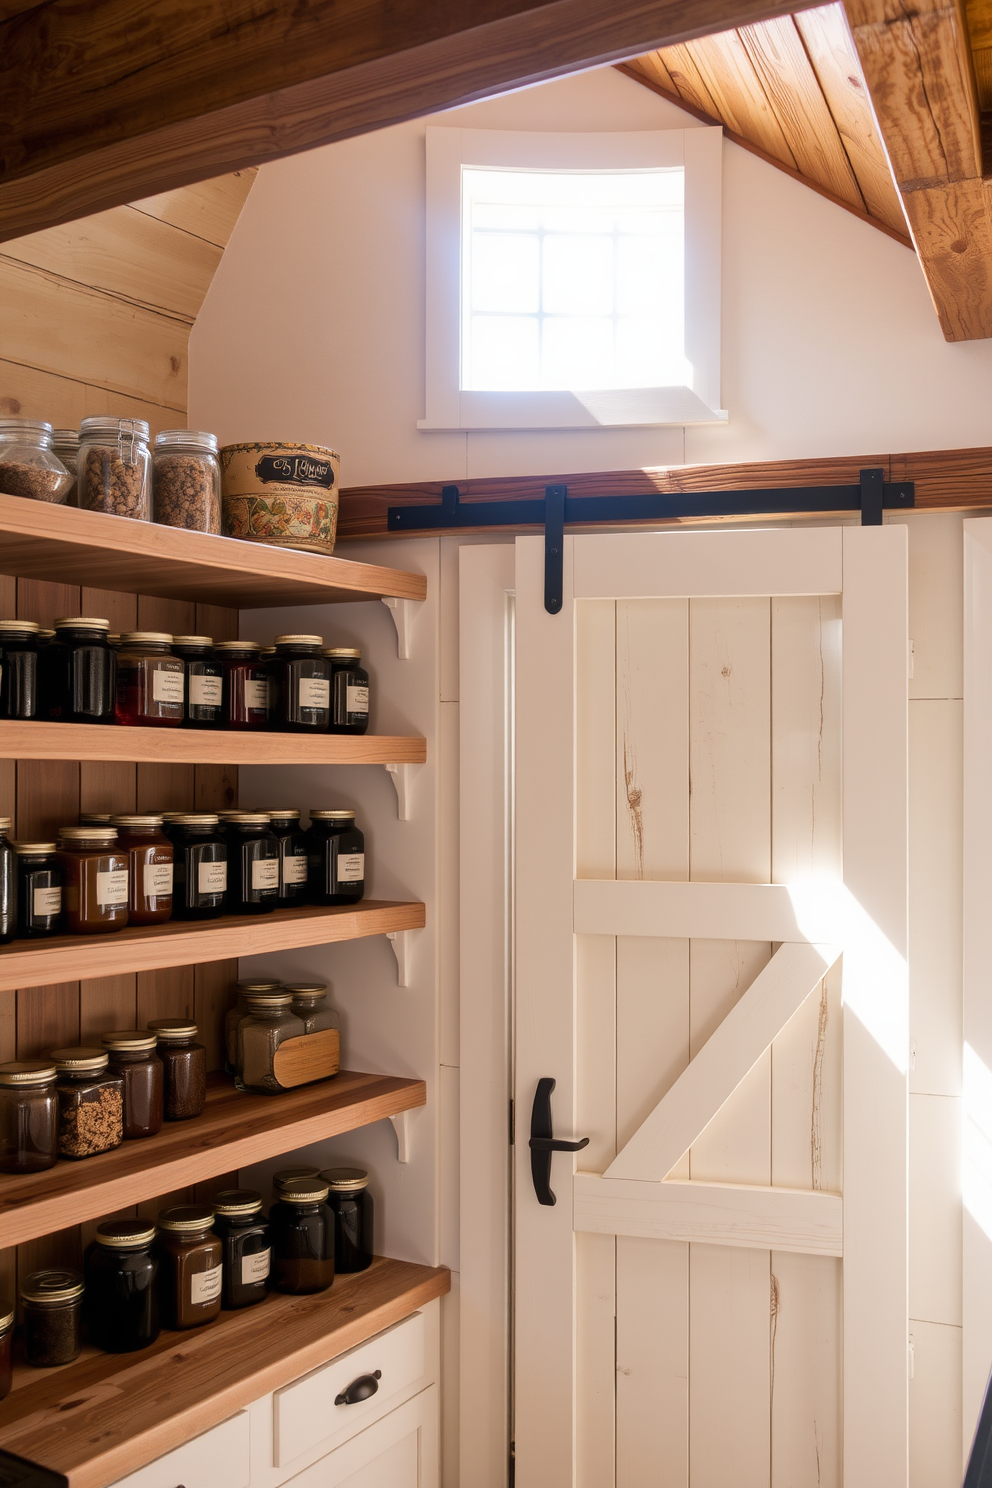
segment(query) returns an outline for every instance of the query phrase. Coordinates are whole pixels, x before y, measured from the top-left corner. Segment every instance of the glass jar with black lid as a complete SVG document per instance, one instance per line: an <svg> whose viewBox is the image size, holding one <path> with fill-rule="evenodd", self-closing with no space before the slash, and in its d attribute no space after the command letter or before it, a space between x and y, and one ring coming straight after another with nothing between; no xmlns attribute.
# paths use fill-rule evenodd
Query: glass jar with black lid
<svg viewBox="0 0 992 1488"><path fill-rule="evenodd" d="M16 855L17 873L17 935L22 938L40 938L59 933L62 927L62 875L56 856L56 844L52 842L17 842L11 844Z"/></svg>
<svg viewBox="0 0 992 1488"><path fill-rule="evenodd" d="M275 636L275 654L269 665L272 683L271 726L277 730L314 733L327 731L330 723L330 690L331 664L321 653L323 638L315 635L287 634Z"/></svg>
<svg viewBox="0 0 992 1488"><path fill-rule="evenodd" d="M368 1268L374 1257L374 1202L368 1187L369 1177L367 1171L356 1168L341 1167L321 1172L320 1178L328 1183L329 1190L327 1205L334 1215L334 1240L335 1270L337 1274L355 1273Z"/></svg>
<svg viewBox="0 0 992 1488"><path fill-rule="evenodd" d="M361 664L361 650L357 648L335 647L323 649L322 655L331 662L331 716L330 731L334 733L359 735L367 732L370 713L370 685L368 672Z"/></svg>
<svg viewBox="0 0 992 1488"><path fill-rule="evenodd" d="M200 1115L204 1108L206 1092L206 1049L196 1039L198 1028L196 1023L185 1019L158 1019L150 1021L147 1028L158 1038L158 1054L163 1064L164 1084L164 1114L166 1120L186 1120Z"/></svg>
<svg viewBox="0 0 992 1488"><path fill-rule="evenodd" d="M23 620L1 620L0 625L0 720L36 720L40 715L39 664L39 624Z"/></svg>
<svg viewBox="0 0 992 1488"><path fill-rule="evenodd" d="M0 1064L0 1172L24 1174L39 1172L53 1167L57 1159L57 1102L55 1090L56 1068L52 1061L14 1061Z"/></svg>
<svg viewBox="0 0 992 1488"><path fill-rule="evenodd" d="M116 657L108 642L110 620L94 617L72 617L55 619L55 639L41 650L39 658L40 683L44 713L48 720L81 723L113 723L115 716Z"/></svg>
<svg viewBox="0 0 992 1488"><path fill-rule="evenodd" d="M264 1300L271 1268L271 1252L268 1221L262 1212L263 1203L261 1194L253 1190L238 1189L219 1192L213 1196L212 1205L215 1216L214 1227L223 1247L223 1272L222 1305L224 1309L235 1310Z"/></svg>
<svg viewBox="0 0 992 1488"><path fill-rule="evenodd" d="M365 868L364 835L355 825L355 811L348 809L311 809L308 834L308 885L310 902L319 905L350 904L362 899L365 889Z"/></svg>
<svg viewBox="0 0 992 1488"><path fill-rule="evenodd" d="M233 914L248 914L270 912L276 908L279 900L279 870L280 862L279 843L271 828L267 813L238 812L228 816L225 826L229 864L227 910Z"/></svg>
<svg viewBox="0 0 992 1488"><path fill-rule="evenodd" d="M171 651L171 634L149 631L134 631L123 634L116 658L115 715L118 724L163 727L174 727L183 725L185 710L185 661Z"/></svg>
<svg viewBox="0 0 992 1488"><path fill-rule="evenodd" d="M124 1106L124 1136L126 1140L146 1138L160 1132L164 1117L164 1074L162 1062L157 1053L157 1035L146 1030L122 1030L105 1034L101 1041L109 1053L109 1070L123 1078Z"/></svg>
<svg viewBox="0 0 992 1488"><path fill-rule="evenodd" d="M19 902L16 852L9 836L12 824L9 817L0 817L0 944L7 943L18 934Z"/></svg>
<svg viewBox="0 0 992 1488"><path fill-rule="evenodd" d="M210 637L178 635L172 639L172 652L184 660L186 667L185 698L185 726L189 728L215 728L221 726L223 715L223 668L213 653L213 642Z"/></svg>
<svg viewBox="0 0 992 1488"><path fill-rule="evenodd" d="M157 1340L160 1330L160 1310L158 1280L158 1260L153 1250L157 1232L155 1225L143 1219L122 1218L103 1221L98 1225L84 1258L85 1291L84 1312L90 1343L112 1354L130 1353L148 1347Z"/></svg>
<svg viewBox="0 0 992 1488"><path fill-rule="evenodd" d="M300 811L296 809L281 809L268 812L271 828L278 841L280 858L279 881L279 902L281 906L305 902L307 894L308 866L308 850L306 836L300 826Z"/></svg>
<svg viewBox="0 0 992 1488"><path fill-rule="evenodd" d="M290 1039L302 1037L305 1032L304 1022L292 1010L290 993L281 990L277 992L246 993L247 1012L238 1024L235 1069L235 1084L239 1090L275 1095L284 1089L276 1074L276 1055L281 1045Z"/></svg>
<svg viewBox="0 0 992 1488"><path fill-rule="evenodd" d="M209 813L170 814L164 822L165 833L174 846L173 881L173 918L183 920L215 918L224 913L228 878L228 846L221 833L217 814Z"/></svg>
<svg viewBox="0 0 992 1488"><path fill-rule="evenodd" d="M109 1071L109 1054L104 1050L88 1047L74 1047L52 1051L58 1077L55 1086L58 1108L58 1151L60 1157L75 1160L87 1158L120 1146L123 1140L124 1082L122 1075Z"/></svg>
<svg viewBox="0 0 992 1488"><path fill-rule="evenodd" d="M163 830L163 816L156 814L124 814L113 816L111 820L118 833L118 846L127 855L129 864L128 923L132 925L148 925L164 923L172 917L173 903L174 846Z"/></svg>
<svg viewBox="0 0 992 1488"><path fill-rule="evenodd" d="M278 1200L271 1206L269 1219L272 1248L272 1283L275 1289L289 1294L308 1294L326 1291L334 1280L334 1219L325 1202L329 1193L328 1183L319 1177L301 1177L284 1181L278 1188Z"/></svg>
<svg viewBox="0 0 992 1488"><path fill-rule="evenodd" d="M259 643L248 641L216 642L214 650L223 672L222 727L243 730L268 728L270 716L270 686L268 664L260 655Z"/></svg>

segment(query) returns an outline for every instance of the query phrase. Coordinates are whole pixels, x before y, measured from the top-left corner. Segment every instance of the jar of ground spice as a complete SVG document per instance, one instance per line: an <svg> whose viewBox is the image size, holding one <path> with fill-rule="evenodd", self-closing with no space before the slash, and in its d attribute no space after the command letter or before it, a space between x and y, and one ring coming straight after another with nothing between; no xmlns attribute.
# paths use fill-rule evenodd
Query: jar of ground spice
<svg viewBox="0 0 992 1488"><path fill-rule="evenodd" d="M173 907L173 844L163 832L163 819L161 815L114 815L111 823L117 828L119 849L128 856L129 869L128 923L132 925L147 925L163 923L171 919Z"/></svg>
<svg viewBox="0 0 992 1488"><path fill-rule="evenodd" d="M79 1354L81 1347L81 1308L84 1290L83 1277L74 1270L46 1269L33 1272L23 1282L20 1293L24 1317L26 1363L38 1367L54 1367L72 1362Z"/></svg>
<svg viewBox="0 0 992 1488"><path fill-rule="evenodd" d="M0 624L0 719L11 720L37 719L40 715L41 701L39 683L39 627L35 622L20 620L2 620Z"/></svg>
<svg viewBox="0 0 992 1488"><path fill-rule="evenodd" d="M213 533L221 532L221 482L217 437L210 433L187 430L168 430L156 434L153 459L153 506L155 522L191 530Z"/></svg>
<svg viewBox="0 0 992 1488"><path fill-rule="evenodd" d="M166 633L135 631L124 634L116 658L115 713L117 723L127 725L169 727L183 725L185 713L185 662L171 650L172 636Z"/></svg>
<svg viewBox="0 0 992 1488"><path fill-rule="evenodd" d="M158 1219L159 1232L157 1249L160 1266L160 1296L165 1326L175 1329L186 1329L210 1322L219 1315L222 1300L223 1244L213 1229L213 1210L204 1206L192 1205L171 1207L160 1212Z"/></svg>
<svg viewBox="0 0 992 1488"><path fill-rule="evenodd" d="M156 1236L156 1227L145 1219L122 1218L104 1221L99 1225L84 1257L85 1289L84 1313L90 1343L113 1354L134 1352L154 1344L160 1332L160 1307L158 1281L158 1261L152 1249Z"/></svg>
<svg viewBox="0 0 992 1488"><path fill-rule="evenodd" d="M96 1048L80 1047L53 1051L52 1056L57 1072L56 1093L58 1105L58 1156L70 1159L82 1159L118 1147L123 1139L124 1082L121 1075L109 1072L109 1055L104 1051Z"/></svg>
<svg viewBox="0 0 992 1488"><path fill-rule="evenodd" d="M101 1041L109 1054L109 1070L122 1078L124 1102L124 1139L139 1139L151 1136L160 1131L164 1117L164 1074L162 1062L157 1055L157 1035L140 1029L106 1033Z"/></svg>
<svg viewBox="0 0 992 1488"><path fill-rule="evenodd" d="M78 506L83 509L143 520L151 519L151 464L148 444L149 424L138 419L118 419L97 416L84 419L81 424L78 464Z"/></svg>
<svg viewBox="0 0 992 1488"><path fill-rule="evenodd" d="M15 1311L9 1300L2 1300L0 1304L0 1400L6 1398L12 1387L12 1348Z"/></svg>
<svg viewBox="0 0 992 1488"><path fill-rule="evenodd" d="M287 991L246 995L247 1012L238 1025L235 1081L237 1089L268 1094L278 1094L285 1088L277 1078L275 1071L275 1057L280 1046L290 1039L302 1037L306 1031L303 1021L291 1011L291 996Z"/></svg>
<svg viewBox="0 0 992 1488"><path fill-rule="evenodd" d="M222 719L223 681L222 667L213 655L211 637L182 635L173 637L172 652L184 660L186 667L185 702L185 728L212 728L220 726Z"/></svg>
<svg viewBox="0 0 992 1488"><path fill-rule="evenodd" d="M17 869L17 935L22 938L41 938L59 933L62 919L62 874L56 856L56 844L52 842L18 842L11 843L16 855Z"/></svg>
<svg viewBox="0 0 992 1488"><path fill-rule="evenodd" d="M166 1120L185 1120L200 1115L204 1107L206 1091L206 1051L204 1046L196 1041L198 1029L194 1022L180 1019L156 1019L148 1024L149 1031L156 1034L158 1042L157 1051L163 1066L164 1082L164 1114Z"/></svg>
<svg viewBox="0 0 992 1488"><path fill-rule="evenodd" d="M16 850L10 839L11 818L4 816L0 818L0 945L9 942L19 933L19 885L16 861Z"/></svg>
<svg viewBox="0 0 992 1488"><path fill-rule="evenodd" d="M34 1173L52 1168L57 1160L57 1102L55 1090L56 1068L51 1061L15 1061L0 1064L0 1173Z"/></svg>
<svg viewBox="0 0 992 1488"><path fill-rule="evenodd" d="M223 1244L223 1275L222 1304L224 1309L236 1309L262 1301L266 1297L268 1279L271 1268L271 1254L268 1223L262 1212L262 1194L252 1190L225 1190L213 1196L212 1203L215 1215L215 1229Z"/></svg>
<svg viewBox="0 0 992 1488"><path fill-rule="evenodd" d="M72 476L53 450L53 429L49 423L28 419L0 418L0 493L60 504L66 501L72 485Z"/></svg>
<svg viewBox="0 0 992 1488"><path fill-rule="evenodd" d="M236 984L236 995L234 1003L229 1007L225 1015L225 1067L228 1074L234 1074L237 1057L237 1031L239 1023L248 1011L247 996L252 993L257 994L279 993L282 988L282 982L261 980L239 980Z"/></svg>
<svg viewBox="0 0 992 1488"><path fill-rule="evenodd" d="M63 909L68 933L98 933L122 929L128 924L128 858L117 847L117 829L111 826L60 827L57 858L63 878Z"/></svg>
<svg viewBox="0 0 992 1488"><path fill-rule="evenodd" d="M166 834L174 845L173 918L184 920L215 918L224 912L228 877L228 848L219 830L219 816L213 813L170 814L164 825Z"/></svg>
<svg viewBox="0 0 992 1488"><path fill-rule="evenodd" d="M112 723L114 719L115 675L115 654L108 643L109 621L98 617L66 617L55 620L55 640L39 652L39 667L42 713L52 721L87 723Z"/></svg>
<svg viewBox="0 0 992 1488"><path fill-rule="evenodd" d="M292 1294L320 1293L330 1287L334 1278L334 1217L325 1205L329 1190L327 1182L318 1176L284 1180L278 1188L278 1201L271 1206L269 1219L272 1248L272 1284L276 1290Z"/></svg>

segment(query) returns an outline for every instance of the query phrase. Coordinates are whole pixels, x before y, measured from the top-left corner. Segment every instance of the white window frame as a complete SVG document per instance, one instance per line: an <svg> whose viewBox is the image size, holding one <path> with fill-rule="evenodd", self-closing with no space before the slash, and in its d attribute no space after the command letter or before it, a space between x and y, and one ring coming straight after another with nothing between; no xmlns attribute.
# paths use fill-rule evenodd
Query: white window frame
<svg viewBox="0 0 992 1488"><path fill-rule="evenodd" d="M577 133L528 133L428 127L426 131L427 168L426 219L426 417L417 424L421 430L502 430L711 423L727 421L720 402L722 128L714 127L643 132ZM691 385L594 391L467 391L460 388L461 333L462 167L593 170L679 167L685 169L685 360L691 371Z"/></svg>

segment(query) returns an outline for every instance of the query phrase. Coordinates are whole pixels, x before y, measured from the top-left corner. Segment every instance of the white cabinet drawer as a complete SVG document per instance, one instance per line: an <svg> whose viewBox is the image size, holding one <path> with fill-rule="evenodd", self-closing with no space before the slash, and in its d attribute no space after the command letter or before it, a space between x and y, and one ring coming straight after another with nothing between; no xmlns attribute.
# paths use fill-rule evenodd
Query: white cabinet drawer
<svg viewBox="0 0 992 1488"><path fill-rule="evenodd" d="M424 1314L417 1314L273 1394L273 1466L282 1468L326 1441L328 1449L334 1445L333 1439L352 1434L389 1409L389 1399L423 1378L427 1367L427 1338ZM355 1404L334 1403L357 1379L374 1374L379 1371L375 1393Z"/></svg>
<svg viewBox="0 0 992 1488"><path fill-rule="evenodd" d="M249 1418L247 1412L240 1412L226 1421L168 1453L116 1483L112 1488L222 1488L248 1488L250 1477Z"/></svg>
<svg viewBox="0 0 992 1488"><path fill-rule="evenodd" d="M289 1481L285 1488L439 1488L439 1464L437 1387L432 1385L366 1428Z"/></svg>

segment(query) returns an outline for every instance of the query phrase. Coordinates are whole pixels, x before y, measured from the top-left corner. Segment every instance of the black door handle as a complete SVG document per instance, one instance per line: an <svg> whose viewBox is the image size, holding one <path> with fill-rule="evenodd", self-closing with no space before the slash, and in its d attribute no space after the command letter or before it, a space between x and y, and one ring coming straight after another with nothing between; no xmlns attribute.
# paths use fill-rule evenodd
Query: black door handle
<svg viewBox="0 0 992 1488"><path fill-rule="evenodd" d="M371 1397L377 1392L379 1387L378 1382L381 1377L381 1370L377 1370L372 1374L367 1374L359 1377L355 1380L341 1393L336 1397L334 1402L336 1406L358 1403Z"/></svg>
<svg viewBox="0 0 992 1488"><path fill-rule="evenodd" d="M589 1144L589 1137L574 1141L554 1139L551 1106L551 1096L556 1084L554 1078L542 1077L538 1082L533 1104L530 1141L532 1178L538 1202L543 1205L552 1206L556 1203L556 1198L550 1187L552 1153L556 1151L573 1152L581 1150Z"/></svg>

